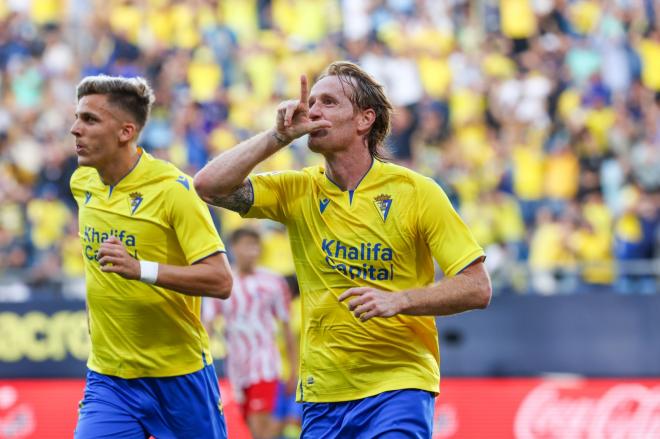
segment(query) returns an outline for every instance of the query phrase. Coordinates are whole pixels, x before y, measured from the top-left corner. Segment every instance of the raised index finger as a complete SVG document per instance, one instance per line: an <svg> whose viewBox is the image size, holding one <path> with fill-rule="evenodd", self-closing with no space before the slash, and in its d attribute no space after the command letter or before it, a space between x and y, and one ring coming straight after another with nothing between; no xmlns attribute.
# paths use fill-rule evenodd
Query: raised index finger
<svg viewBox="0 0 660 439"><path fill-rule="evenodd" d="M306 76L307 75L301 75L300 80L301 85L300 90L300 104L305 108L309 107L308 106L308 97L309 99L308 82Z"/></svg>

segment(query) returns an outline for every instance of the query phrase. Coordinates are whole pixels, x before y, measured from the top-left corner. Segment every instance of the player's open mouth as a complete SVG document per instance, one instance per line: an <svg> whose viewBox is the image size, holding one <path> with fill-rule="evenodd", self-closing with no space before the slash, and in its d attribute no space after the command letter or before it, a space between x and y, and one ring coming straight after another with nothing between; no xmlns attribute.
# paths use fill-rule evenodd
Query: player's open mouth
<svg viewBox="0 0 660 439"><path fill-rule="evenodd" d="M310 133L310 137L321 137L326 135L327 134L327 130L325 129L319 129L321 130L317 130Z"/></svg>

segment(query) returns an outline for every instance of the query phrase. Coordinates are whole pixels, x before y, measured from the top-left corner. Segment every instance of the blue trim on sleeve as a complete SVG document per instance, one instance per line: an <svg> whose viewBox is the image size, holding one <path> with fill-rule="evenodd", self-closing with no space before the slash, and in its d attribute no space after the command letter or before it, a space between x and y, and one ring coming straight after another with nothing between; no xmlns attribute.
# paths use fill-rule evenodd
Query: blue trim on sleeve
<svg viewBox="0 0 660 439"><path fill-rule="evenodd" d="M481 262L484 262L486 258L485 254L482 254L482 255L478 257L473 260L460 270L456 273L457 275L461 273L472 265L474 264L481 259L480 263Z"/></svg>
<svg viewBox="0 0 660 439"><path fill-rule="evenodd" d="M224 254L228 253L224 250L217 250L207 255L202 257L199 259L192 262L191 265L197 264L207 258L216 254Z"/></svg>

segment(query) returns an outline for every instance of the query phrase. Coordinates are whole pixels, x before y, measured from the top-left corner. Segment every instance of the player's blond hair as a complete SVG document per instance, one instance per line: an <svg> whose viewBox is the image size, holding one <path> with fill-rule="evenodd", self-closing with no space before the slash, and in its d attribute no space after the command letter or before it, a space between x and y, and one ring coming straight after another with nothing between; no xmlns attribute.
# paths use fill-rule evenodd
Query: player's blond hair
<svg viewBox="0 0 660 439"><path fill-rule="evenodd" d="M370 109L374 110L376 117L367 136L367 145L370 153L373 158L382 160L386 159L386 154L384 144L386 137L390 133L393 108L381 85L370 75L356 64L346 61L337 61L329 65L318 79L328 76L337 76L343 85L348 87L351 92L346 94L353 104L355 111Z"/></svg>
<svg viewBox="0 0 660 439"><path fill-rule="evenodd" d="M103 75L85 77L77 86L77 99L80 100L83 96L98 94L107 96L108 102L132 116L141 129L146 124L152 105L155 100L154 92L146 80L141 77L134 77L128 78Z"/></svg>

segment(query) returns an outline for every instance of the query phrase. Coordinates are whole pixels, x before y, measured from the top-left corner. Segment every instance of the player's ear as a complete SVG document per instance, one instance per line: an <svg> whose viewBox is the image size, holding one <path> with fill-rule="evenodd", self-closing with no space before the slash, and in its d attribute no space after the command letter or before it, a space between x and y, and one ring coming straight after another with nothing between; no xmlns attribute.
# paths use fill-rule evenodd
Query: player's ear
<svg viewBox="0 0 660 439"><path fill-rule="evenodd" d="M362 132L362 131L366 131L370 129L374 122L376 117L375 111L371 108L367 108L367 109L360 111L358 118L358 130Z"/></svg>
<svg viewBox="0 0 660 439"><path fill-rule="evenodd" d="M132 122L124 122L121 127L119 133L119 140L124 143L129 142L134 139L137 135L138 131L137 125Z"/></svg>

